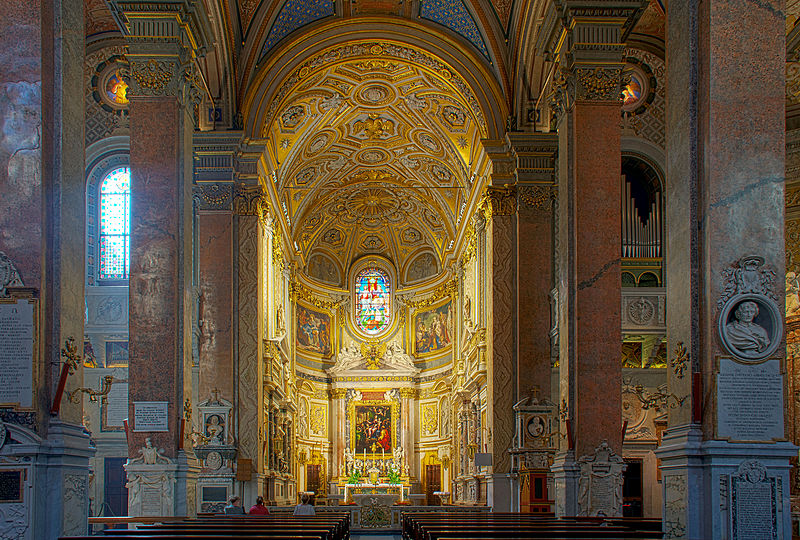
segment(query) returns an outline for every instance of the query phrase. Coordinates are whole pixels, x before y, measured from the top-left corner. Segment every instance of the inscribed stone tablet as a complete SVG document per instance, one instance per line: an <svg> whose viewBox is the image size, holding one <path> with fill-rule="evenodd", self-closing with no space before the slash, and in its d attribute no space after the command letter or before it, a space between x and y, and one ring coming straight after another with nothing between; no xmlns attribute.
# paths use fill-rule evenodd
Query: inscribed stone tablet
<svg viewBox="0 0 800 540"><path fill-rule="evenodd" d="M776 359L757 364L747 364L739 363L729 358L720 358L717 379L718 430L719 437L740 441L768 441L783 438L783 377L780 371L780 361Z"/></svg>
<svg viewBox="0 0 800 540"><path fill-rule="evenodd" d="M162 497L160 485L154 486L143 484L141 488L141 511L143 516L159 516L162 512Z"/></svg>
<svg viewBox="0 0 800 540"><path fill-rule="evenodd" d="M115 382L110 391L107 397L107 403L103 405L103 430L114 430L114 428L123 428L123 421L128 418L128 382Z"/></svg>
<svg viewBox="0 0 800 540"><path fill-rule="evenodd" d="M33 363L34 341L34 305L26 300L19 300L15 303L0 303L0 404L11 405L21 408L31 408L33 404Z"/></svg>
<svg viewBox="0 0 800 540"><path fill-rule="evenodd" d="M732 480L732 527L734 540L773 540L777 538L777 520L775 478L769 478L764 481L755 483L735 477Z"/></svg>
<svg viewBox="0 0 800 540"><path fill-rule="evenodd" d="M134 402L134 431L139 432L155 432L168 431L168 402Z"/></svg>

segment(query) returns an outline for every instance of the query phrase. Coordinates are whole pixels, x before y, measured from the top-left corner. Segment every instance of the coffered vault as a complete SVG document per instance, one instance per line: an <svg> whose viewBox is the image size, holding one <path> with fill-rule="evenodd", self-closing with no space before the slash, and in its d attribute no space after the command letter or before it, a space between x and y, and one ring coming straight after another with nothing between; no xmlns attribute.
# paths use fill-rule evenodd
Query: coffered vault
<svg viewBox="0 0 800 540"><path fill-rule="evenodd" d="M476 167L483 149L480 141L487 136L486 122L468 85L446 66L414 48L371 41L347 46L351 54L335 48L318 56L343 60L305 63L287 79L290 89L270 106L261 134L264 139L276 195L304 264L324 265L330 283L339 286L352 261L366 254L380 254L395 262L401 282L413 281L416 274L407 279L408 270L418 260L425 260L425 267L442 270L442 262L453 248L476 178Z"/></svg>

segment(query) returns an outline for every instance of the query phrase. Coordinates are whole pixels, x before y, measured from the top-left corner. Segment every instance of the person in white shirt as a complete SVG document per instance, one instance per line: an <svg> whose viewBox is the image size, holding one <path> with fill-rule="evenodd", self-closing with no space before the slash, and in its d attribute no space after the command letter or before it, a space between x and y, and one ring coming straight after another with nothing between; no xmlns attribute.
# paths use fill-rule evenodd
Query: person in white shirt
<svg viewBox="0 0 800 540"><path fill-rule="evenodd" d="M302 493L301 498L301 503L296 506L293 513L294 516L315 515L315 510L314 506L310 503L311 497L306 493Z"/></svg>

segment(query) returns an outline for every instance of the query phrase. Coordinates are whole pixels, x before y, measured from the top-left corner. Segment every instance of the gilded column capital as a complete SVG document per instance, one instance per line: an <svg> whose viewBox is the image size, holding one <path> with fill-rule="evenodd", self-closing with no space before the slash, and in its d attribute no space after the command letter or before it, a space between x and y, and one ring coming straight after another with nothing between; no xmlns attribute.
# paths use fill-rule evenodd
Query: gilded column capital
<svg viewBox="0 0 800 540"><path fill-rule="evenodd" d="M414 399L418 397L419 393L417 389L413 388L399 388L400 397L403 398L410 399Z"/></svg>
<svg viewBox="0 0 800 540"><path fill-rule="evenodd" d="M262 216L267 204L266 196L260 185L249 185L241 184L235 186L233 193L233 206L234 212L238 215Z"/></svg>
<svg viewBox="0 0 800 540"><path fill-rule="evenodd" d="M492 216L506 216L513 215L517 212L516 187L508 185L500 186L487 186L487 192L488 200L490 204Z"/></svg>
<svg viewBox="0 0 800 540"><path fill-rule="evenodd" d="M183 0L136 1L110 0L110 8L125 34L129 51L126 56L130 64L127 75L129 82L128 96L132 98L143 97L176 97L182 105L190 106L200 101L205 87L195 59L205 54L213 42L213 35L208 17L202 2Z"/></svg>
<svg viewBox="0 0 800 540"><path fill-rule="evenodd" d="M347 389L343 388L336 388L329 391L331 399L344 399L346 395L347 391Z"/></svg>

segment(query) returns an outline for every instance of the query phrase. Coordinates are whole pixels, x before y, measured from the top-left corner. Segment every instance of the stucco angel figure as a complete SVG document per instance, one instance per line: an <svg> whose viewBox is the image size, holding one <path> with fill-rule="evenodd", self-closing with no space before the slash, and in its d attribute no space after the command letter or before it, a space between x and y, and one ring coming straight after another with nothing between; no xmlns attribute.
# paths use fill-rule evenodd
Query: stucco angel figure
<svg viewBox="0 0 800 540"><path fill-rule="evenodd" d="M139 450L141 456L130 460L131 463L138 463L138 462L150 465L155 464L165 464L170 463L170 459L163 455L152 445L152 441L150 437L145 438L145 446Z"/></svg>
<svg viewBox="0 0 800 540"><path fill-rule="evenodd" d="M388 366L398 369L409 370L415 373L419 372L419 370L414 364L413 358L405 352L400 344L397 340L393 340L388 346L383 358L383 359Z"/></svg>

